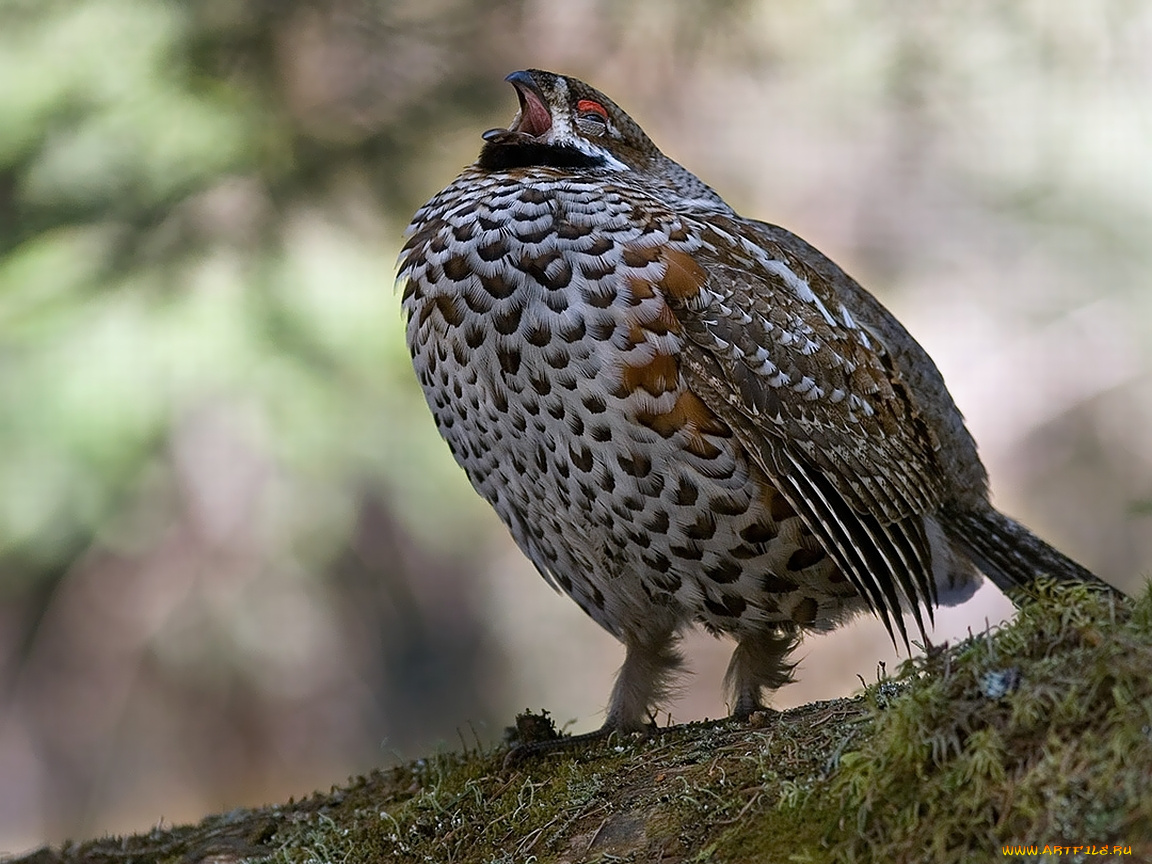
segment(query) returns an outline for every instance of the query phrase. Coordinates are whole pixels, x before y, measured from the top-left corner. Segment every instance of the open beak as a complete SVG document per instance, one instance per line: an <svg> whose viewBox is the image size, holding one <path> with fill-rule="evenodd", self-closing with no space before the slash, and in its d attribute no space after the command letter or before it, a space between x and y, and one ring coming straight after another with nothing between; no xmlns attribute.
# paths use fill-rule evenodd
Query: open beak
<svg viewBox="0 0 1152 864"><path fill-rule="evenodd" d="M530 73L526 71L517 71L507 76L505 80L512 84L516 90L519 101L520 110L509 130L538 138L546 134L552 127L551 113L546 105L542 92Z"/></svg>
<svg viewBox="0 0 1152 864"><path fill-rule="evenodd" d="M551 130L552 122L551 114L545 103L542 93L530 73L526 71L518 71L507 76L506 80L515 87L520 105L520 110L511 130L539 138Z"/></svg>

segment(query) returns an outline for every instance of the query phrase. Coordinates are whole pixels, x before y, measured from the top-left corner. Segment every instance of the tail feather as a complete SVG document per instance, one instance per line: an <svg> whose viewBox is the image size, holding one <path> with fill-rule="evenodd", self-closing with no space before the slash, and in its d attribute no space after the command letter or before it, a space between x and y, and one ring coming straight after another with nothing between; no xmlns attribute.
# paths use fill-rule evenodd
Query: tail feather
<svg viewBox="0 0 1152 864"><path fill-rule="evenodd" d="M1097 576L1038 537L1023 525L990 507L978 509L949 508L945 510L941 524L950 540L966 553L977 567L1001 590L1027 586L1042 576L1065 582L1080 582L1110 587Z"/></svg>

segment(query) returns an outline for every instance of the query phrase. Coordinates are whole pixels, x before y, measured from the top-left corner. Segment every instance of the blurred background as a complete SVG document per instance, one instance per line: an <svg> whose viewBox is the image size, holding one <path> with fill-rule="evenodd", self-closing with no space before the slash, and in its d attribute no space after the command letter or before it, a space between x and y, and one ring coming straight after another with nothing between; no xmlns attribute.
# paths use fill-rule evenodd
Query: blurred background
<svg viewBox="0 0 1152 864"><path fill-rule="evenodd" d="M286 799L431 750L493 743L520 708L546 709L577 732L597 727L621 650L570 602L548 590L456 467L436 433L407 361L393 267L408 216L478 153L481 130L509 123L517 103L503 75L532 65L579 75L621 102L666 152L698 173L743 213L787 226L822 248L885 301L937 359L983 450L998 504L1118 585L1133 591L1152 570L1152 6L1135 0L1076 2L688 0L0 0L0 854L51 841L196 819L214 810ZM875 620L804 644L800 683L779 693L778 707L846 694L896 656ZM696 672L669 711L677 722L725 714L719 683L729 646L700 636L687 645ZM1002 620L1011 607L991 589L943 616L939 639Z"/></svg>

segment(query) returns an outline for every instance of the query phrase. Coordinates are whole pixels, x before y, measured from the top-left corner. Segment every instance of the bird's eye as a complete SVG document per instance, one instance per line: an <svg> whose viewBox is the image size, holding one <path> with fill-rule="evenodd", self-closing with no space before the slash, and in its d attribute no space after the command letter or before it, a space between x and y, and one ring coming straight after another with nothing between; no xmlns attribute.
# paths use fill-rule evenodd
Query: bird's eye
<svg viewBox="0 0 1152 864"><path fill-rule="evenodd" d="M607 125L608 121L608 114L606 110L600 103L590 100L579 100L576 107L579 120L586 120Z"/></svg>

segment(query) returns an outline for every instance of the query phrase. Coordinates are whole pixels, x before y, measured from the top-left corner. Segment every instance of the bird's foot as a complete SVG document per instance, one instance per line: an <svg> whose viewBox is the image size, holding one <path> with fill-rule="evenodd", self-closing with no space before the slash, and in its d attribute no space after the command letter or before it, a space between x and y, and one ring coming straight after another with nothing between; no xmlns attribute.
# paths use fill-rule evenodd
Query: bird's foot
<svg viewBox="0 0 1152 864"><path fill-rule="evenodd" d="M659 730L654 722L643 729L633 732L623 732L614 725L609 723L594 731L573 736L564 736L560 734L546 711L538 715L526 712L517 716L515 729L509 729L508 737L512 745L503 762L504 768L512 768L527 759L555 753L570 752L594 743L606 742L615 736L619 740L644 740Z"/></svg>

